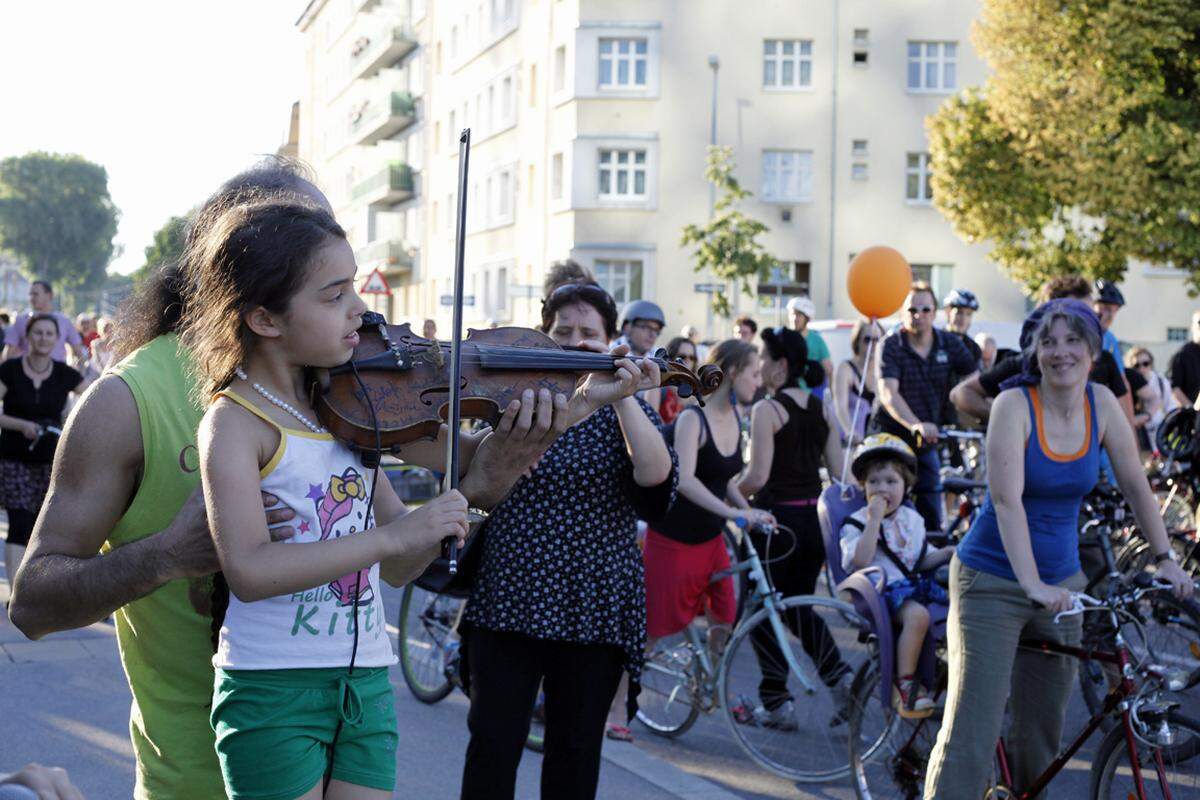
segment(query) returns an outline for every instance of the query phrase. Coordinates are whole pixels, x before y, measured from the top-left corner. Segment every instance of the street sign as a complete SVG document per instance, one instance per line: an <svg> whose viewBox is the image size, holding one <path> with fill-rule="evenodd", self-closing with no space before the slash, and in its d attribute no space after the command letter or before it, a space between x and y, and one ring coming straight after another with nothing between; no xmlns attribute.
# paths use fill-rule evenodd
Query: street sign
<svg viewBox="0 0 1200 800"><path fill-rule="evenodd" d="M698 283L694 285L694 291L698 293L704 293L713 294L724 290L724 285L716 283Z"/></svg>
<svg viewBox="0 0 1200 800"><path fill-rule="evenodd" d="M454 306L454 296L449 294L440 295L440 305L445 306ZM463 299L464 306L475 306L475 295L465 295Z"/></svg>
<svg viewBox="0 0 1200 800"><path fill-rule="evenodd" d="M370 274L360 290L360 294L391 295L391 290L381 270L377 268Z"/></svg>

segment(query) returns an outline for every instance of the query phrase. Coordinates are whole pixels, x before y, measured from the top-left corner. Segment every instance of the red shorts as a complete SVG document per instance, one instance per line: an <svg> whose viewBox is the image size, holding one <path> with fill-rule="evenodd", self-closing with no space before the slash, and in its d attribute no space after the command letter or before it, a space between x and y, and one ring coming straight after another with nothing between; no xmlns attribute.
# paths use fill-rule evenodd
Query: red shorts
<svg viewBox="0 0 1200 800"><path fill-rule="evenodd" d="M711 620L723 624L732 624L736 617L737 606L732 578L727 576L716 583L711 582L712 574L731 566L722 535L705 543L695 545L680 543L648 528L644 550L647 620L647 634L651 639L667 636L683 630L698 616L707 612Z"/></svg>

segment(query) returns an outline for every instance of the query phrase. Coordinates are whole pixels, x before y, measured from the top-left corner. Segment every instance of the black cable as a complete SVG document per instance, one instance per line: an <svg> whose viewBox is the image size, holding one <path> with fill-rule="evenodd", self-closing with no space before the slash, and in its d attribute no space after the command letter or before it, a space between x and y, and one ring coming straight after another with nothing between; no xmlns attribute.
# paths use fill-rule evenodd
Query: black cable
<svg viewBox="0 0 1200 800"><path fill-rule="evenodd" d="M376 441L375 453L362 453L363 466L372 468L372 480L364 522L364 533L371 522L374 497L382 454L381 434L372 400L352 358L350 367L366 401ZM351 657L348 667L348 678L353 676L359 641L359 627L358 612L361 596L361 569L356 573L353 609L353 640ZM343 719L339 706L339 720L329 747L329 764L323 783L323 793L327 790L332 777L337 742L343 726Z"/></svg>

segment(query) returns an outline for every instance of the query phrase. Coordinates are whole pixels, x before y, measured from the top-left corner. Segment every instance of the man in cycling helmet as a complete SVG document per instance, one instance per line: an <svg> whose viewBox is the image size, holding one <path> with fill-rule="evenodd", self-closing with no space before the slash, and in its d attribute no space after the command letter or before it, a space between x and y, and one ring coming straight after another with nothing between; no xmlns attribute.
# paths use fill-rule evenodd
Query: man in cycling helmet
<svg viewBox="0 0 1200 800"><path fill-rule="evenodd" d="M1125 303L1123 295L1115 283L1105 280L1097 280L1095 284L1095 298L1093 302L1093 309L1099 318L1103 332L1102 349L1112 354L1118 363L1122 363L1122 355L1117 337L1111 331L1111 326L1117 313Z"/></svg>
<svg viewBox="0 0 1200 800"><path fill-rule="evenodd" d="M808 296L797 296L790 299L786 308L789 315L792 329L804 335L809 359L821 363L826 379L817 387L811 387L802 379L798 385L800 389L810 388L818 397L822 397L824 387L829 385L833 367L829 349L822 336L818 331L811 329L809 325L816 315L815 304Z"/></svg>
<svg viewBox="0 0 1200 800"><path fill-rule="evenodd" d="M982 351L980 347L968 333L971 325L974 313L979 310L979 303L975 294L971 290L955 288L942 300L946 313L947 331L956 335L960 338L976 363L981 363L982 357Z"/></svg>
<svg viewBox="0 0 1200 800"><path fill-rule="evenodd" d="M663 311L657 304L647 300L634 300L626 305L619 320L620 337L615 344L628 344L632 354L642 356L653 352L658 339L666 323Z"/></svg>

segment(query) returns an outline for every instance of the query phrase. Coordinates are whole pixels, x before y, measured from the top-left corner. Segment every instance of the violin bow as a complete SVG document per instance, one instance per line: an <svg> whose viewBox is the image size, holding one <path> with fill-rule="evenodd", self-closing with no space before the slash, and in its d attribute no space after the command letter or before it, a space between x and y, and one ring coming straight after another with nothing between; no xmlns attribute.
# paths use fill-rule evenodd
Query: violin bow
<svg viewBox="0 0 1200 800"><path fill-rule="evenodd" d="M459 138L458 201L456 225L453 321L451 328L451 346L449 366L449 396L446 471L444 486L445 492L459 487L459 439L461 423L461 351L464 277L465 231L467 207L467 183L471 128L463 128ZM459 550L457 540L452 537L446 540L448 571L451 576L457 574Z"/></svg>

